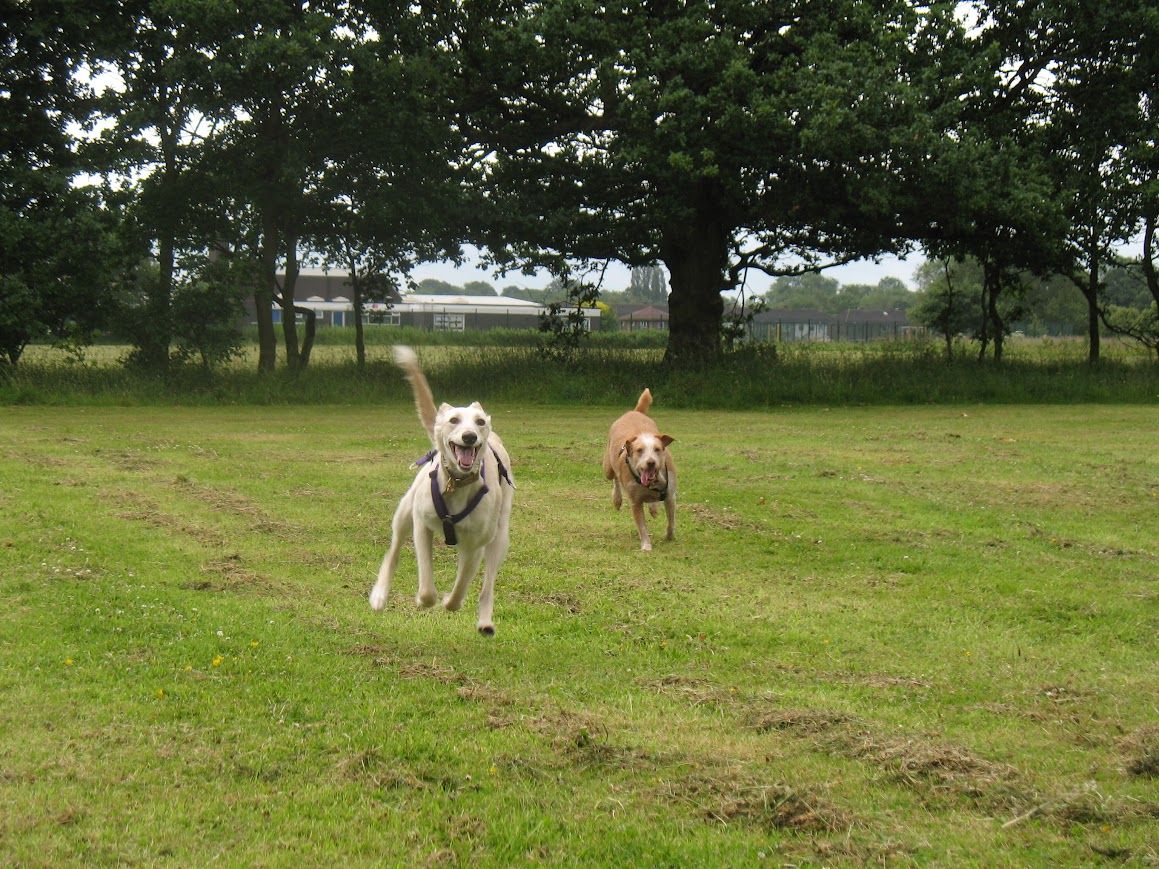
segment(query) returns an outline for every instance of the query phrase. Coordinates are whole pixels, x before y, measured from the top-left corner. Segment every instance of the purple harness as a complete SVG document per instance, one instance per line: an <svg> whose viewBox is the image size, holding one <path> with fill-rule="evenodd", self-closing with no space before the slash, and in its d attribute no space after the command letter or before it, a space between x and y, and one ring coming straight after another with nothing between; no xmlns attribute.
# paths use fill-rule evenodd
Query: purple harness
<svg viewBox="0 0 1159 869"><path fill-rule="evenodd" d="M438 467L436 466L430 473L432 499L437 513L442 522L446 543L452 546L457 545L457 534L454 526L472 513L489 491L484 475L484 466L480 466L480 480L483 485L470 500L463 510L455 514L451 514L443 496L438 481ZM490 447L497 463L500 478L505 479L514 490L514 483L494 448ZM418 467L431 461L438 453L433 449L415 463Z"/></svg>

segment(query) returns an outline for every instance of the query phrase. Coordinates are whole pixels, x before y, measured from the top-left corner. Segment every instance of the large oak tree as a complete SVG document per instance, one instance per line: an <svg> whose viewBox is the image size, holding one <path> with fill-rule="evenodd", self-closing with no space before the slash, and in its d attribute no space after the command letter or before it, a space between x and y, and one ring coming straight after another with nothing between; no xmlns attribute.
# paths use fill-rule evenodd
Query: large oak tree
<svg viewBox="0 0 1159 869"><path fill-rule="evenodd" d="M477 236L501 261L557 265L568 259L617 259L636 266L662 261L670 275L671 332L666 356L672 364L697 365L719 354L723 291L740 283L747 268L775 274L881 253L931 231L918 197L929 152L953 124L959 89L970 85L952 66L967 58L965 35L951 3L861 2L854 0L704 0L609 4L582 0L512 3L491 1L464 4L465 20L455 46L465 65L461 124L473 145L489 206Z"/></svg>

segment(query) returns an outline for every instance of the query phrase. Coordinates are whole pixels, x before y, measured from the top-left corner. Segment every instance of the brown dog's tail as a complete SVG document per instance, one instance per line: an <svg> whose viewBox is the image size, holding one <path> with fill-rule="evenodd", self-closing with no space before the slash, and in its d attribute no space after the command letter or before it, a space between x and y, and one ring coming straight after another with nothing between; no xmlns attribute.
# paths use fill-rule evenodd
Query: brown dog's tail
<svg viewBox="0 0 1159 869"><path fill-rule="evenodd" d="M647 414L653 402L653 398L649 388L645 388L641 394L636 404L635 411L640 413Z"/></svg>
<svg viewBox="0 0 1159 869"><path fill-rule="evenodd" d="M434 425L437 413L433 395L428 382L420 367L417 355L410 347L403 345L394 345L393 350L394 361L403 369L407 380L411 383L414 395L415 404L420 420L433 442L434 438Z"/></svg>

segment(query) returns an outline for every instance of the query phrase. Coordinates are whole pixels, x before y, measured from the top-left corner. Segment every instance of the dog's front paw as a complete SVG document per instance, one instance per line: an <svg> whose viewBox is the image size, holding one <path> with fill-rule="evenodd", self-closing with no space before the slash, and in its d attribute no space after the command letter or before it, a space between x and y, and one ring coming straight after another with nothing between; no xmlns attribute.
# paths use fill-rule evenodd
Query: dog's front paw
<svg viewBox="0 0 1159 869"><path fill-rule="evenodd" d="M416 595L416 604L423 608L429 608L435 605L437 597L436 593L432 591L433 592L425 593L421 592Z"/></svg>
<svg viewBox="0 0 1159 869"><path fill-rule="evenodd" d="M489 622L485 623L481 623L477 625L477 629L480 634L484 636L494 636L495 632L495 629L493 624Z"/></svg>
<svg viewBox="0 0 1159 869"><path fill-rule="evenodd" d="M369 597L369 601L371 608L375 611L380 611L384 609L387 601L387 591L376 586L371 591Z"/></svg>
<svg viewBox="0 0 1159 869"><path fill-rule="evenodd" d="M650 552L652 549L652 544L646 541L641 543L641 551Z"/></svg>
<svg viewBox="0 0 1159 869"><path fill-rule="evenodd" d="M461 600L455 600L451 594L444 595L443 604L444 609L451 612L456 612L461 608L462 602Z"/></svg>

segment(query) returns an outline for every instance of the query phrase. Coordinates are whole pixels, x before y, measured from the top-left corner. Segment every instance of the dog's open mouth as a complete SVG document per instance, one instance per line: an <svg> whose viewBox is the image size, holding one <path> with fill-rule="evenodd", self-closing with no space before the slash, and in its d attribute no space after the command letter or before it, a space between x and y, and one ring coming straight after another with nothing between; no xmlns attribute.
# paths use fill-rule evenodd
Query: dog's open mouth
<svg viewBox="0 0 1159 869"><path fill-rule="evenodd" d="M474 465L478 452L479 446L467 446L451 443L455 458L461 470L466 471L470 470Z"/></svg>
<svg viewBox="0 0 1159 869"><path fill-rule="evenodd" d="M644 468L639 471L639 476L641 484L646 487L650 487L657 478L657 471L654 469Z"/></svg>

